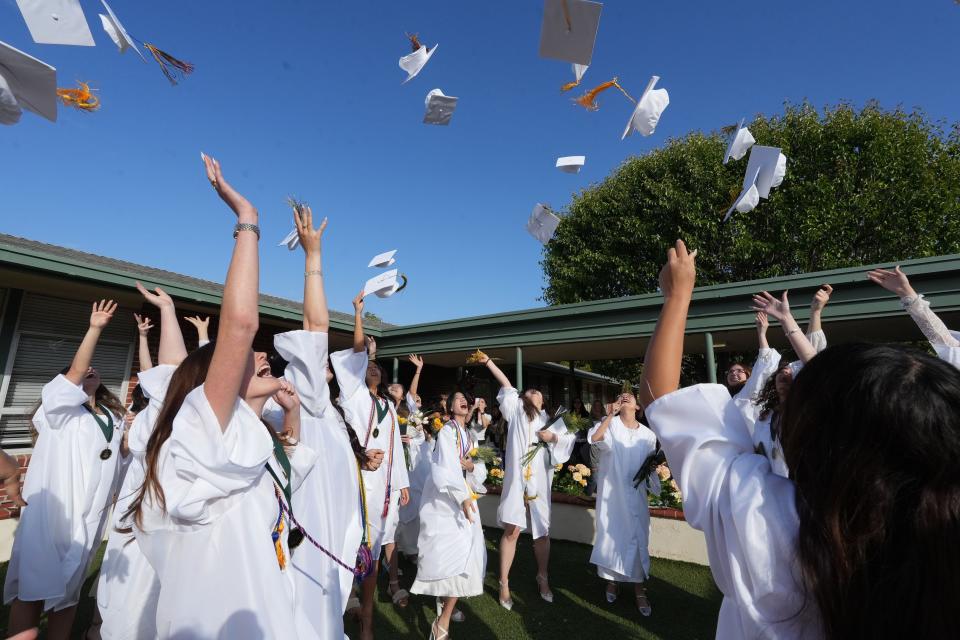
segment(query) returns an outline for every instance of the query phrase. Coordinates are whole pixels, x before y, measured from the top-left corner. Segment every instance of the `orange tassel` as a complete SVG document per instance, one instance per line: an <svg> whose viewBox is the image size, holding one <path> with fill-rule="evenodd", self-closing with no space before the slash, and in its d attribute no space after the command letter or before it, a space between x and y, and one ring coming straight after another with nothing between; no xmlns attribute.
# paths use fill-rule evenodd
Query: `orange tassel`
<svg viewBox="0 0 960 640"><path fill-rule="evenodd" d="M589 110L594 111L598 110L599 106L596 102L597 96L604 91L614 86L623 93L630 101L637 102L619 85L618 78L615 77L613 80L603 83L592 89L585 94L579 97L574 99L575 102Z"/></svg>
<svg viewBox="0 0 960 640"><path fill-rule="evenodd" d="M282 544L282 533L284 529L284 523L282 518L279 525L274 531L278 534L275 543L275 549L280 569L283 570L286 566L286 559Z"/></svg>
<svg viewBox="0 0 960 640"><path fill-rule="evenodd" d="M65 106L69 106L84 111L91 112L99 109L100 101L97 97L93 95L88 83L78 82L80 89L70 89L58 88L56 91L57 95L62 101Z"/></svg>
<svg viewBox="0 0 960 640"><path fill-rule="evenodd" d="M567 92L580 85L580 81L574 81L564 84L560 89L561 92Z"/></svg>
<svg viewBox="0 0 960 640"><path fill-rule="evenodd" d="M411 45L412 51L415 52L420 49L422 45L418 38L418 34L406 34L410 41Z"/></svg>
<svg viewBox="0 0 960 640"><path fill-rule="evenodd" d="M151 53L160 66L163 73L172 85L176 85L178 80L193 72L195 68L193 64L178 59L148 43L142 43Z"/></svg>

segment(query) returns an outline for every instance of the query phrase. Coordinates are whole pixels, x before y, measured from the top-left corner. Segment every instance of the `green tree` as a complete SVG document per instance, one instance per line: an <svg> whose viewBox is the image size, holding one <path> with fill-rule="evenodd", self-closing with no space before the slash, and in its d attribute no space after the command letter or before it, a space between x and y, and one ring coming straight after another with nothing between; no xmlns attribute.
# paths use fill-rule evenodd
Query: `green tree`
<svg viewBox="0 0 960 640"><path fill-rule="evenodd" d="M625 296L656 291L658 272L669 243L679 237L698 250L698 284L706 285L960 252L960 125L954 124L948 132L919 112L889 111L871 103L858 112L846 103L820 113L808 105L786 105L783 116L757 116L748 126L759 144L780 147L788 159L785 181L749 214L736 213L725 225L720 221L740 190L748 157L722 165L727 138L719 132L690 134L646 155L629 159L602 182L575 195L552 241L547 245L542 263L549 283L543 297L552 304Z"/></svg>

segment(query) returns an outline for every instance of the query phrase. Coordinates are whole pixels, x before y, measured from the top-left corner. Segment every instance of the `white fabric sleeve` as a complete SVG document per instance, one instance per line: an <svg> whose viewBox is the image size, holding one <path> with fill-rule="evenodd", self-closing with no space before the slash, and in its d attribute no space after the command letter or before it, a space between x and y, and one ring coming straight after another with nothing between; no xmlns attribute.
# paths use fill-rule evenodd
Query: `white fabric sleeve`
<svg viewBox="0 0 960 640"><path fill-rule="evenodd" d="M588 443L594 446L597 446L598 450L605 452L611 449L608 436L610 427L609 424L602 440L596 441L593 438L595 434L599 429L603 421L601 421L588 430Z"/></svg>
<svg viewBox="0 0 960 640"><path fill-rule="evenodd" d="M175 365L165 364L158 364L150 369L138 373L138 384L141 388L145 396L150 400L151 404L156 404L161 407L165 398L170 381L177 368Z"/></svg>
<svg viewBox="0 0 960 640"><path fill-rule="evenodd" d="M328 334L323 332L314 332L302 330L297 330L274 335L274 346L278 352L288 363L283 377L292 384L300 397L301 405L310 416L319 417L330 404L329 388L326 379L326 374L328 351Z"/></svg>
<svg viewBox="0 0 960 640"><path fill-rule="evenodd" d="M366 373L369 362L368 356L366 351L355 352L352 348L335 352L330 355L330 359L333 366L335 375L340 388L341 404L359 391L365 389Z"/></svg>
<svg viewBox="0 0 960 640"><path fill-rule="evenodd" d="M751 401L754 399L769 379L776 371L779 366L781 355L775 349L767 348L761 348L752 368L750 376L741 391L736 394L735 398Z"/></svg>
<svg viewBox="0 0 960 640"><path fill-rule="evenodd" d="M941 345L948 347L960 347L960 341L950 332L942 321L932 310L929 303L921 294L911 301L901 297L901 302L904 308L930 343L934 346Z"/></svg>
<svg viewBox="0 0 960 640"><path fill-rule="evenodd" d="M436 458L430 469L432 481L439 492L448 494L459 505L470 496L465 481L460 461L454 428L446 424L436 435Z"/></svg>
<svg viewBox="0 0 960 640"><path fill-rule="evenodd" d="M406 464L406 457L404 454L399 427L399 419L391 407L394 423L394 442L393 465L391 482L393 491L410 487L409 476Z"/></svg>
<svg viewBox="0 0 960 640"><path fill-rule="evenodd" d="M315 450L306 445L302 441L290 451L288 449L288 455L291 465L291 473L290 482L292 491L296 492L300 488L306 477L314 468L319 456Z"/></svg>
<svg viewBox="0 0 960 640"><path fill-rule="evenodd" d="M77 415L76 411L88 400L88 396L79 385L74 384L61 373L44 386L41 393L41 406L44 425L52 429L58 429L64 426Z"/></svg>
<svg viewBox="0 0 960 640"><path fill-rule="evenodd" d="M816 353L818 354L826 349L828 345L826 336L823 330L819 330L806 334L808 340L814 348Z"/></svg>
<svg viewBox="0 0 960 640"><path fill-rule="evenodd" d="M516 414L520 406L519 391L513 388L502 387L498 393L497 398L501 413L508 421Z"/></svg>
<svg viewBox="0 0 960 640"><path fill-rule="evenodd" d="M951 336L957 341L958 345L956 346L949 346L942 344L936 344L932 345L939 358L951 364L960 369L960 333L956 332L951 332Z"/></svg>
<svg viewBox="0 0 960 640"><path fill-rule="evenodd" d="M222 430L202 386L193 390L186 398L174 421L170 441L170 455L178 479L177 486L170 491L164 486L167 497L167 510L172 517L197 524L208 524L223 512L215 507L217 502L256 483L265 470L264 465L272 454L273 444L270 436L260 419L247 404L238 398L226 429Z"/></svg>
<svg viewBox="0 0 960 640"><path fill-rule="evenodd" d="M201 348L211 343L209 339L199 339L198 342L198 348Z"/></svg>
<svg viewBox="0 0 960 640"><path fill-rule="evenodd" d="M550 455L552 465L567 463L572 453L576 440L576 434L567 432L557 436L557 440L546 444Z"/></svg>
<svg viewBox="0 0 960 640"><path fill-rule="evenodd" d="M408 391L405 396L405 400L408 410L411 415L415 413L419 410L416 404L416 401L413 395Z"/></svg>

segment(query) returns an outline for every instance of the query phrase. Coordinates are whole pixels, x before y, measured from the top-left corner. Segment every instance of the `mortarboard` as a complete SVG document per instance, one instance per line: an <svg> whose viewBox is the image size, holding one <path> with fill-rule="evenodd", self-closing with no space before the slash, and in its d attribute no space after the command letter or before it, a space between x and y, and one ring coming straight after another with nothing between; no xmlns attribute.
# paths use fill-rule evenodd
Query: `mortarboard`
<svg viewBox="0 0 960 640"><path fill-rule="evenodd" d="M539 50L540 57L561 60L586 66L591 64L592 56L603 4L584 0L545 0Z"/></svg>
<svg viewBox="0 0 960 640"><path fill-rule="evenodd" d="M385 298L389 297L405 288L407 281L406 277L400 274L396 268L369 279L365 284L363 292L364 297L374 294L381 298Z"/></svg>
<svg viewBox="0 0 960 640"><path fill-rule="evenodd" d="M277 246L285 246L292 251L296 249L299 245L299 237L296 228L289 233L279 242Z"/></svg>
<svg viewBox="0 0 960 640"><path fill-rule="evenodd" d="M414 47L412 53L405 55L399 59L399 67L408 74L407 78L403 80L403 84L407 83L418 75L436 51L438 44L431 48L421 45L415 34L409 37Z"/></svg>
<svg viewBox="0 0 960 640"><path fill-rule="evenodd" d="M731 138L722 163L726 165L729 159L740 160L756 141L749 129L743 126L744 120L742 118Z"/></svg>
<svg viewBox="0 0 960 640"><path fill-rule="evenodd" d="M780 148L756 145L751 149L745 176L750 177L753 171L757 171L756 185L760 197L765 199L769 197L770 189L780 185L785 175L787 159L781 152ZM744 185L746 188L746 177Z"/></svg>
<svg viewBox="0 0 960 640"><path fill-rule="evenodd" d="M396 261L394 257L398 250L392 250L380 254L371 259L368 267L386 268L393 265Z"/></svg>
<svg viewBox="0 0 960 640"><path fill-rule="evenodd" d="M146 59L142 53L115 14L112 9L105 0L101 0L102 3L108 14L108 15L99 14L104 30L117 46L121 54L128 49L132 47L145 63Z"/></svg>
<svg viewBox="0 0 960 640"><path fill-rule="evenodd" d="M528 232L535 238L543 244L546 244L553 238L560 221L559 217L555 214L545 205L537 202L528 220L526 227Z"/></svg>
<svg viewBox="0 0 960 640"><path fill-rule="evenodd" d="M81 6L78 0L16 0L33 40L40 44L52 44L86 46L96 46Z"/></svg>
<svg viewBox="0 0 960 640"><path fill-rule="evenodd" d="M444 95L440 89L434 89L428 93L425 101L426 111L423 122L426 124L445 125L449 125L452 116L457 104L458 98Z"/></svg>
<svg viewBox="0 0 960 640"><path fill-rule="evenodd" d="M55 68L5 43L0 42L0 123L13 124L19 121L21 109L25 109L54 122L57 118L57 93Z"/></svg>
<svg viewBox="0 0 960 640"><path fill-rule="evenodd" d="M557 168L566 173L579 173L581 168L585 163L585 156L573 156L559 157L556 162L556 168Z"/></svg>
<svg viewBox="0 0 960 640"><path fill-rule="evenodd" d="M745 176L743 187L740 194L731 206L724 217L722 222L726 222L731 216L735 210L741 213L746 213L753 210L759 202L760 197L756 184L759 173L759 169L755 168Z"/></svg>
<svg viewBox="0 0 960 640"><path fill-rule="evenodd" d="M635 131L646 137L654 132L662 113L669 104L669 95L666 89L654 89L655 84L660 80L659 76L652 76L640 99L639 99L622 136L623 140Z"/></svg>

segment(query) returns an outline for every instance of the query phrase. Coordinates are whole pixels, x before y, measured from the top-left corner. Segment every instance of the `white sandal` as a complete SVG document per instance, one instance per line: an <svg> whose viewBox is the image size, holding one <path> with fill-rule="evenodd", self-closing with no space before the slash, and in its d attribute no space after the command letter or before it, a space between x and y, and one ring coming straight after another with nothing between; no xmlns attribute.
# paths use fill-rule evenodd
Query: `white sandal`
<svg viewBox="0 0 960 640"><path fill-rule="evenodd" d="M446 640L449 636L448 630L443 629L438 625L439 620L435 620L431 625L431 629L430 640Z"/></svg>
<svg viewBox="0 0 960 640"><path fill-rule="evenodd" d="M500 599L498 595L499 604L508 611L512 610L514 603L511 597L506 600ZM508 582L499 581L501 588L507 588L509 591Z"/></svg>
<svg viewBox="0 0 960 640"><path fill-rule="evenodd" d="M390 581L388 584L388 593L391 597L393 604L401 608L406 608L409 603L409 594L405 589L399 588L399 581ZM396 592L391 588L397 587Z"/></svg>
<svg viewBox="0 0 960 640"><path fill-rule="evenodd" d="M548 586L548 590L545 594L540 590L540 586L548 584L548 577L537 573L536 579L538 584L538 591L542 599L548 603L552 603L554 599L554 594L550 591Z"/></svg>
<svg viewBox="0 0 960 640"><path fill-rule="evenodd" d="M451 616L451 621L459 623L465 621L465 616L461 609L455 608ZM442 614L444 604L442 598L438 596L436 599L436 608L438 619Z"/></svg>
<svg viewBox="0 0 960 640"><path fill-rule="evenodd" d="M649 601L647 597L646 590L644 589L643 593L639 593L635 595L637 607L640 614L645 617L649 617L652 613L652 608ZM647 604L641 604L641 601L645 602Z"/></svg>

